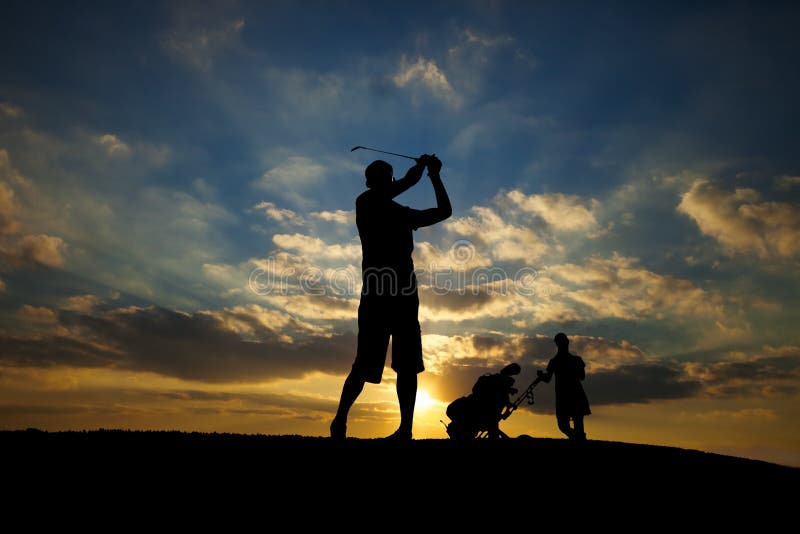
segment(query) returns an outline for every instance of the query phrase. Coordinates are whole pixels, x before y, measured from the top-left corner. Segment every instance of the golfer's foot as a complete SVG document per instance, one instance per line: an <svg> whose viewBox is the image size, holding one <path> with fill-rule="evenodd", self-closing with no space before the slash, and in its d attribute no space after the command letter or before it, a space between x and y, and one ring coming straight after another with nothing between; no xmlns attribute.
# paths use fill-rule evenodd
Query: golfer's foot
<svg viewBox="0 0 800 534"><path fill-rule="evenodd" d="M346 436L346 422L338 419L334 418L330 426L330 438L338 440L344 440Z"/></svg>
<svg viewBox="0 0 800 534"><path fill-rule="evenodd" d="M391 435L384 438L388 440L399 441L408 441L412 440L412 432L408 430L399 429Z"/></svg>

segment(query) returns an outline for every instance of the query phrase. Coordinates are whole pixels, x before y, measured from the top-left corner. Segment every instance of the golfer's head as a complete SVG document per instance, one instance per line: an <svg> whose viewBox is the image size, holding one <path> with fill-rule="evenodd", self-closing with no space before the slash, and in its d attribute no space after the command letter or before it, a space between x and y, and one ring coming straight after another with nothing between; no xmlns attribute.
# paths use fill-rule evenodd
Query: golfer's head
<svg viewBox="0 0 800 534"><path fill-rule="evenodd" d="M366 186L369 188L379 188L388 186L394 179L392 166L383 160L375 160L365 168Z"/></svg>
<svg viewBox="0 0 800 534"><path fill-rule="evenodd" d="M567 349L569 345L569 341L567 337L564 333L558 333L554 338L555 343L559 349Z"/></svg>

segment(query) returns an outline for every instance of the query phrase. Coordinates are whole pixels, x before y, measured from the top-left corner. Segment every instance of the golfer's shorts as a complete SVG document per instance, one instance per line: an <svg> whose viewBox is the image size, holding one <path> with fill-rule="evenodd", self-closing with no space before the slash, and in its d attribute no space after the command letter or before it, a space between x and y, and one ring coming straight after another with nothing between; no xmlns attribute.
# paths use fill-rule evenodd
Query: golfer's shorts
<svg viewBox="0 0 800 534"><path fill-rule="evenodd" d="M392 369L399 373L421 373L424 369L422 356L421 333L418 318L419 299L416 290L408 295L362 295L358 311L358 345L356 358L353 367L353 372L368 382L380 384L386 359L390 336L392 341Z"/></svg>

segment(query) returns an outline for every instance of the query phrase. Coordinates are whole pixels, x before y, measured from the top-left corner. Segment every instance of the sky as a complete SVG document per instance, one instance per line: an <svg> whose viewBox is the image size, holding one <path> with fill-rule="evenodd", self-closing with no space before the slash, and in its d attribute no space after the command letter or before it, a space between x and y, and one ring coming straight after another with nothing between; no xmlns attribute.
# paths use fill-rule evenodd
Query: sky
<svg viewBox="0 0 800 534"><path fill-rule="evenodd" d="M680 446L800 465L800 284L800 196L798 27L800 8L789 3L720 2L650 5L634 2L157 2L10 2L0 25L0 428L84 429L121 428L325 435L355 353L361 250L354 220L354 199L365 189L363 168L379 155L349 149L359 144L407 154L434 153L444 161L442 176L455 209L449 221L414 232L425 365L417 402L415 438L443 438L446 404L469 391L476 378L516 360L524 369L517 381L523 388L555 352L552 337L563 330L587 364L585 387L594 413L585 421L589 438ZM387 368L382 385L369 385L351 413L348 434L362 438L389 435L399 422L393 372ZM502 423L507 433L557 438L552 386L537 387L537 401ZM435 205L432 187L426 178L396 200L420 210ZM400 178L411 161L387 156Z"/></svg>

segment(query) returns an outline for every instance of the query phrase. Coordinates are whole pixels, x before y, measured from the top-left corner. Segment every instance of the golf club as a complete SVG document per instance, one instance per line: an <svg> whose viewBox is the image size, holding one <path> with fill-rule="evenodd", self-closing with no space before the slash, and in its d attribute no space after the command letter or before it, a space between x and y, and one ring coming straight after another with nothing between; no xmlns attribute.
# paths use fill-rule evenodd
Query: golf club
<svg viewBox="0 0 800 534"><path fill-rule="evenodd" d="M356 146L351 149L351 153L352 152L358 149L363 149L377 152L382 153L393 155L417 161L418 158L413 157L406 155L396 153L382 150L363 146Z"/></svg>

